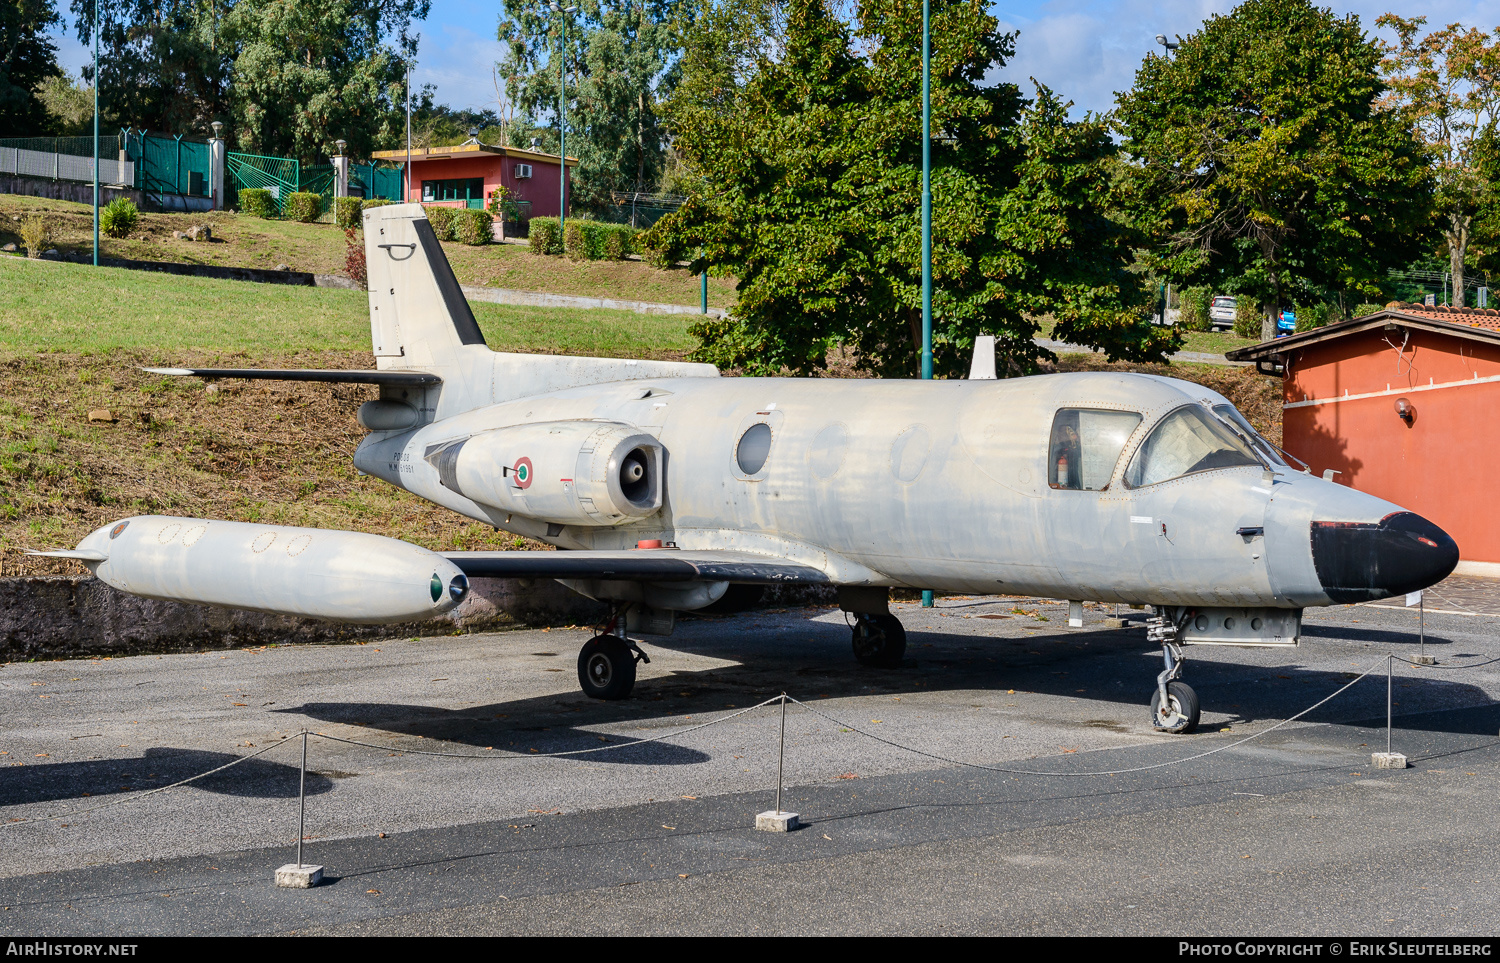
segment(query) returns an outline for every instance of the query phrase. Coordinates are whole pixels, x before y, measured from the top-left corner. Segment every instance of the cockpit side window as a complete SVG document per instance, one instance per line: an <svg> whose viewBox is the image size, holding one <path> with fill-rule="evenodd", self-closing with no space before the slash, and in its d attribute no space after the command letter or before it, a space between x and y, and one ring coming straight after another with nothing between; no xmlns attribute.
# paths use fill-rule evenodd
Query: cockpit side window
<svg viewBox="0 0 1500 963"><path fill-rule="evenodd" d="M1049 442L1048 479L1050 487L1057 489L1088 490L1101 490L1107 487L1125 443L1142 420L1142 415L1132 412L1071 408L1064 408L1056 413Z"/></svg>
<svg viewBox="0 0 1500 963"><path fill-rule="evenodd" d="M1281 451L1261 435L1234 406L1227 404L1214 405L1212 410L1223 419L1268 462L1274 467L1290 468Z"/></svg>
<svg viewBox="0 0 1500 963"><path fill-rule="evenodd" d="M1138 488L1201 471L1242 466L1263 467L1263 463L1245 440L1196 405L1187 405L1171 413L1155 428L1138 449L1125 473L1125 482L1128 488Z"/></svg>

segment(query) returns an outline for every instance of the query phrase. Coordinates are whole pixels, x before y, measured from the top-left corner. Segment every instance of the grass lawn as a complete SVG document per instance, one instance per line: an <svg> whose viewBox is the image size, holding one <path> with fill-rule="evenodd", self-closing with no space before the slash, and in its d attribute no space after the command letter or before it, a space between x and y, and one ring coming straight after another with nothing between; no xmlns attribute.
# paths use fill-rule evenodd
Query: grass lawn
<svg viewBox="0 0 1500 963"><path fill-rule="evenodd" d="M323 274L343 274L346 246L344 233L331 224L268 220L222 211L199 214L142 214L135 231L125 239L100 238L104 255L131 259L273 269L283 264L294 270ZM572 262L560 257L534 255L525 244L496 244L472 247L445 241L443 247L461 283L560 294L697 305L700 299L700 280L682 268L656 269L641 261ZM92 251L92 210L89 205L16 195L0 195L0 244L18 241L19 218L35 211L44 214L52 228L58 250ZM709 306L729 309L735 301L733 278L709 278ZM211 225L215 239L210 244L173 239L172 233L200 224Z"/></svg>
<svg viewBox="0 0 1500 963"><path fill-rule="evenodd" d="M197 349L247 353L371 350L367 295L360 291L250 283L0 257L0 346L13 350L101 353L120 348L143 352L166 364L178 350ZM694 315L651 315L625 311L507 306L476 302L471 306L492 349L524 352L650 358L678 357L697 344L687 332Z"/></svg>

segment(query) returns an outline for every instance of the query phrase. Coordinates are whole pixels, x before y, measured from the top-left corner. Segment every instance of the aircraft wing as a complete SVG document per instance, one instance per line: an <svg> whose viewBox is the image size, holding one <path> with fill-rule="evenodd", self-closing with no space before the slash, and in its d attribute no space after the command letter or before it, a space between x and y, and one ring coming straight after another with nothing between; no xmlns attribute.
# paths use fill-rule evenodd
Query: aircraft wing
<svg viewBox="0 0 1500 963"><path fill-rule="evenodd" d="M693 551L668 549L612 551L542 551L438 552L470 577L545 578L558 579L602 579L644 581L700 581L768 584L779 583L829 583L829 578L821 569L764 555L731 551Z"/></svg>
<svg viewBox="0 0 1500 963"><path fill-rule="evenodd" d="M224 368L148 368L141 369L149 373L173 376L195 376L205 378L235 378L259 380L302 381L332 383L347 383L420 386L437 384L442 381L440 376L426 372L391 370L262 369Z"/></svg>

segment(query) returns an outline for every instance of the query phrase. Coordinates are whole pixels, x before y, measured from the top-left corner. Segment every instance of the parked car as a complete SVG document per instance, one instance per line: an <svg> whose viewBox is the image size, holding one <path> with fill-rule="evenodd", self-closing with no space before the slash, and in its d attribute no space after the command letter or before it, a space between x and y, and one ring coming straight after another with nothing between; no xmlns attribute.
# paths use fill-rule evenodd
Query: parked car
<svg viewBox="0 0 1500 963"><path fill-rule="evenodd" d="M1276 337L1283 337L1296 332L1296 315L1292 310L1288 309L1282 311L1277 323Z"/></svg>
<svg viewBox="0 0 1500 963"><path fill-rule="evenodd" d="M1214 296L1209 307L1209 316L1211 328L1216 329L1233 329L1236 317L1236 298L1231 296Z"/></svg>

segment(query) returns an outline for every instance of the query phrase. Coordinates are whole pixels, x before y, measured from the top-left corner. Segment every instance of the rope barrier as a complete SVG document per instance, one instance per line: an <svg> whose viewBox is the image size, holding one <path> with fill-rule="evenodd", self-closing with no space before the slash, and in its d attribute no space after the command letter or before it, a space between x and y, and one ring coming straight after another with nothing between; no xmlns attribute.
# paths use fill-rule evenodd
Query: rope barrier
<svg viewBox="0 0 1500 963"><path fill-rule="evenodd" d="M960 766L1010 774L1077 777L1132 774L1186 763L1237 747L1258 738L1299 719L1330 701L1378 669L1378 662L1347 684L1303 711L1250 736L1216 748L1180 759L1143 766L1117 770L1066 772L1018 769L965 762L897 743L825 714L794 698L788 698L813 714L842 727L898 749Z"/></svg>

